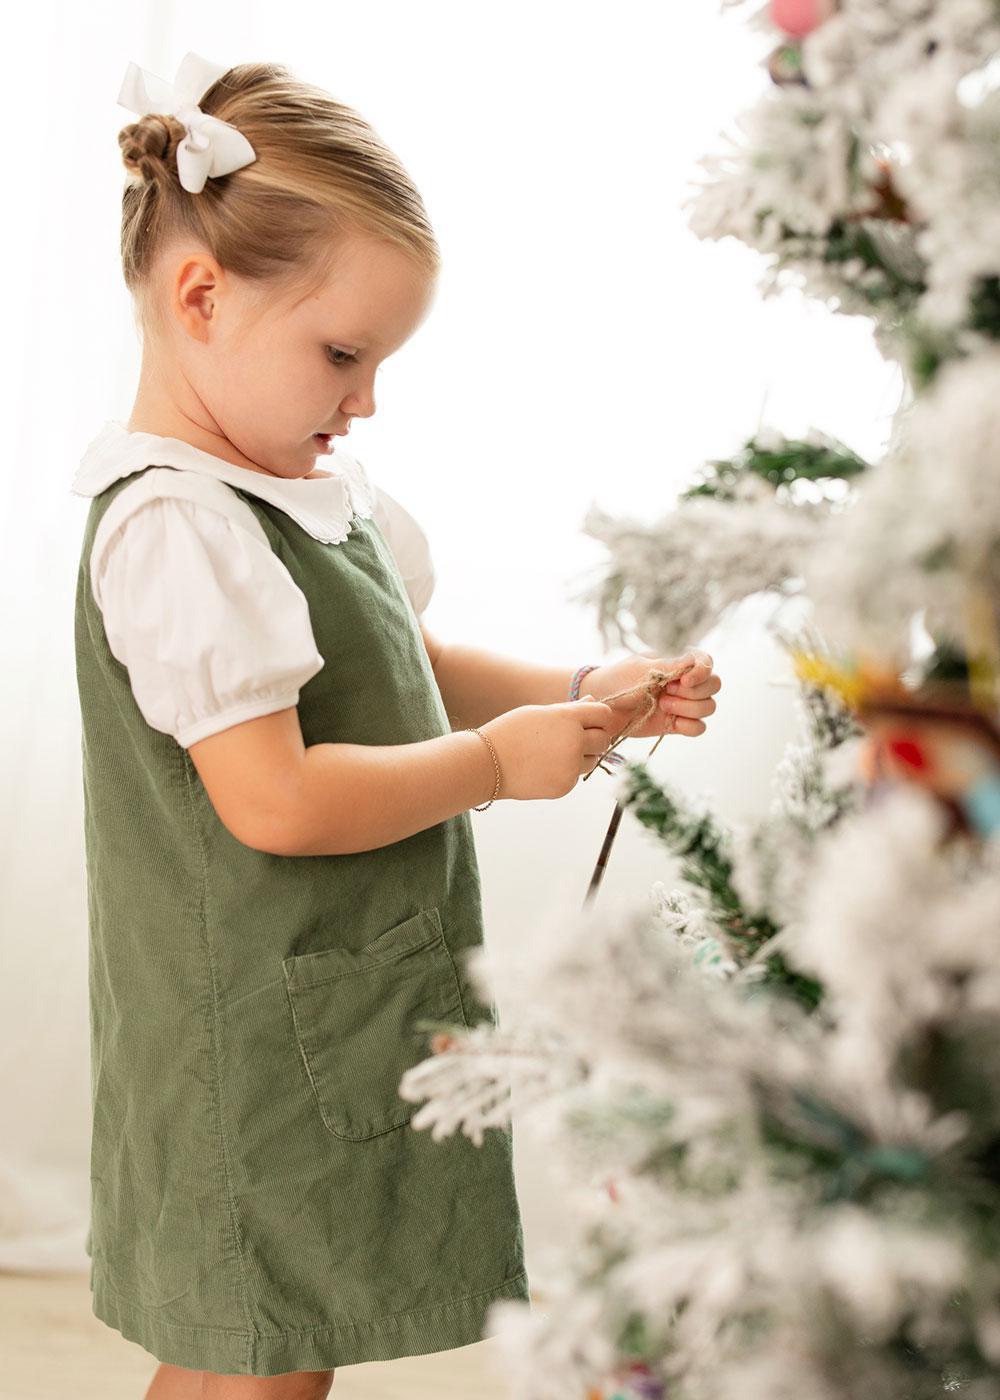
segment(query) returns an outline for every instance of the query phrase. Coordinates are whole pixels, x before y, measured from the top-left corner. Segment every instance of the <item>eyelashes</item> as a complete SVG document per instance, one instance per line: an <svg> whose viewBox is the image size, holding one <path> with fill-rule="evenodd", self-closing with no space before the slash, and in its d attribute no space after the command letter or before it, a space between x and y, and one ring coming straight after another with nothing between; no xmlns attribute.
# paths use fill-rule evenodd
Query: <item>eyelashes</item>
<svg viewBox="0 0 1000 1400"><path fill-rule="evenodd" d="M357 363L357 356L331 346L326 346L327 356L331 363L337 366L343 365L349 363ZM333 355L344 357L340 359L332 359Z"/></svg>

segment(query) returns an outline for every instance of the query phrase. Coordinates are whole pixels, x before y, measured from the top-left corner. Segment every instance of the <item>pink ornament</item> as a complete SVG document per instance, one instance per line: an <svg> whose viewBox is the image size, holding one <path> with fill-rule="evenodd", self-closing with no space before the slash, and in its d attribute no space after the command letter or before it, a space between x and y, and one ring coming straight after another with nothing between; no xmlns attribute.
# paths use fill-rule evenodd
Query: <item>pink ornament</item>
<svg viewBox="0 0 1000 1400"><path fill-rule="evenodd" d="M821 25L836 10L836 0L771 0L770 11L773 23L789 35L796 38L803 38Z"/></svg>

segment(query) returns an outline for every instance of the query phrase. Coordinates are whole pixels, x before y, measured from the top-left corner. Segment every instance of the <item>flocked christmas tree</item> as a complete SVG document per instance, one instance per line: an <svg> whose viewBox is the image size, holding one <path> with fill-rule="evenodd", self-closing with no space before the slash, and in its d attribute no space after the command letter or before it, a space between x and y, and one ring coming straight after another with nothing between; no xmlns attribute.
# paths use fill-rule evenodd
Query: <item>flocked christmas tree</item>
<svg viewBox="0 0 1000 1400"><path fill-rule="evenodd" d="M565 910L540 929L530 966L492 949L468 970L505 1008L504 1026L436 1028L429 1057L406 1073L399 1092L420 1104L411 1126L473 1139L529 1113L578 1192L577 1231L541 1281L545 1307L497 1302L489 1317L511 1363L517 1400L919 1400L957 1390L972 1400L1000 1398L1000 118L1000 0L738 0L729 6L760 32L772 83L725 153L708 159L690 217L700 237L734 236L764 255L768 295L792 282L842 314L871 317L879 350L903 369L907 390L882 461L870 464L819 431L792 441L775 428L758 432L733 460L708 463L675 507L651 526L590 512L584 527L608 547L609 565L592 595L605 637L675 654L743 598L763 590L810 601L809 623L780 631L800 678L804 735L785 753L767 820L731 833L631 762L613 780L619 803L681 859L682 888L655 887L628 917Z"/></svg>

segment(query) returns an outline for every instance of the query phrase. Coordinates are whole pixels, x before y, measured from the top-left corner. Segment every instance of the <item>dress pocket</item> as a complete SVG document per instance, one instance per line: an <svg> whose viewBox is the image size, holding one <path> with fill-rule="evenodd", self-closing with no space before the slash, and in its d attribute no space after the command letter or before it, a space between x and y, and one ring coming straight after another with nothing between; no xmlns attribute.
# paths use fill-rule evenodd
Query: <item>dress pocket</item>
<svg viewBox="0 0 1000 1400"><path fill-rule="evenodd" d="M428 1032L415 1030L414 1022L425 1019L467 1022L456 970L444 937L438 907L430 907L388 929L357 951L336 947L282 959L297 1043L326 1128L337 1137L354 1140L367 1139L406 1124L420 1105L402 1099L396 1090L405 1071L430 1055Z"/></svg>

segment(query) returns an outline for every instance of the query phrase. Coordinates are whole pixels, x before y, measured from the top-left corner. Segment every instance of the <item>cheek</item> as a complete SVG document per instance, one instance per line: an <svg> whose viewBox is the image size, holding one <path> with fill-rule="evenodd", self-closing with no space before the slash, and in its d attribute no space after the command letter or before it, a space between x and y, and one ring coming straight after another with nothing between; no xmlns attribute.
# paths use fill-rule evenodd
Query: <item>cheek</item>
<svg viewBox="0 0 1000 1400"><path fill-rule="evenodd" d="M278 390L291 402L313 410L318 403L322 416L336 400L335 374L332 367L324 367L321 354L314 357L288 356L281 366L279 374L272 378L272 392Z"/></svg>
<svg viewBox="0 0 1000 1400"><path fill-rule="evenodd" d="M239 387L240 399L258 411L265 406L268 417L275 425L287 425L295 431L312 431L328 419L338 400L332 369L325 374L322 367L291 355L279 355L256 361L251 367Z"/></svg>
<svg viewBox="0 0 1000 1400"><path fill-rule="evenodd" d="M228 347L220 357L216 367L216 373L219 386L228 396L244 405L256 401L262 396L267 402L280 391L281 374L274 371L282 364L281 356L267 352L265 348L250 345Z"/></svg>

